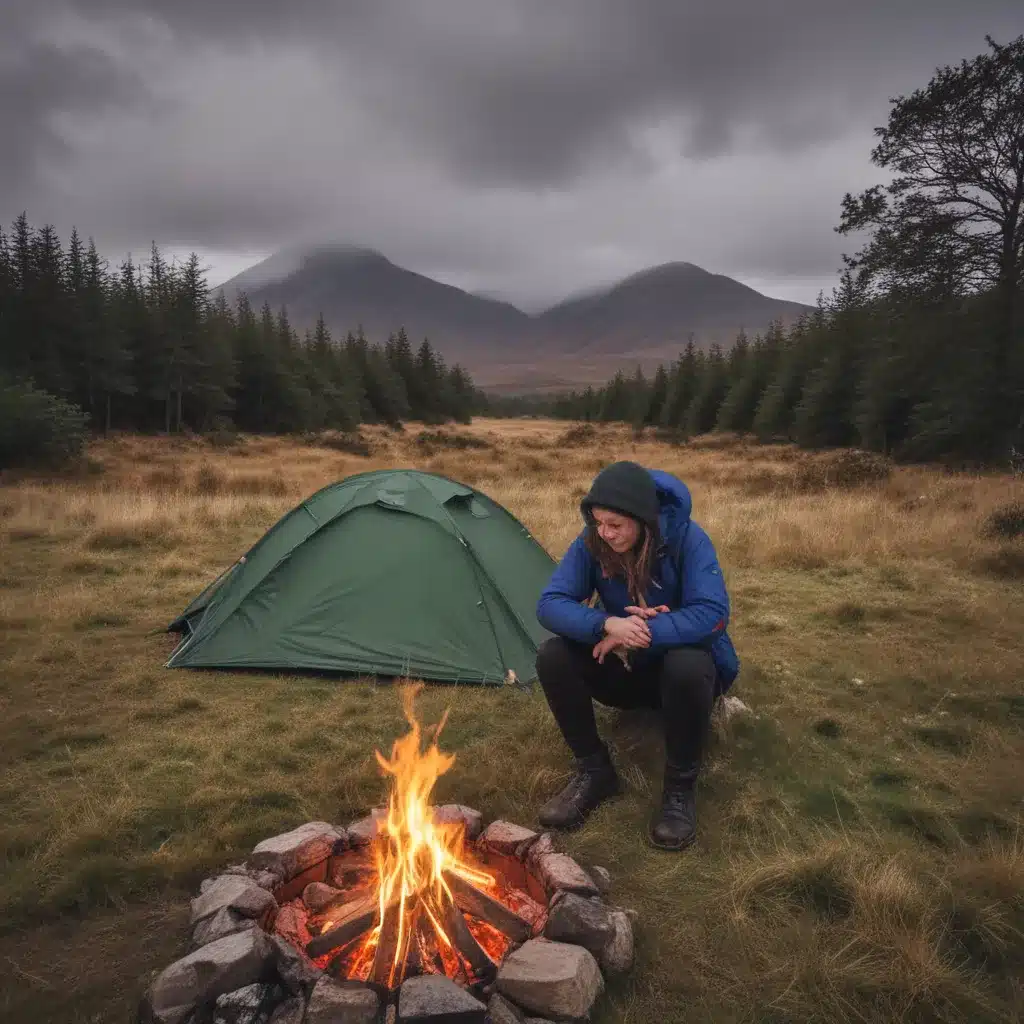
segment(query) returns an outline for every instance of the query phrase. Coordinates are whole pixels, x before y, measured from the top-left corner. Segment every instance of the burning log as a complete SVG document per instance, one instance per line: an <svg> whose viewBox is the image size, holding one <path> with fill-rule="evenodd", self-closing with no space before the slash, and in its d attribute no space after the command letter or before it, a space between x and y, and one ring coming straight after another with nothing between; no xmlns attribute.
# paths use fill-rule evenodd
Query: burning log
<svg viewBox="0 0 1024 1024"><path fill-rule="evenodd" d="M348 943L373 927L379 911L378 900L368 897L347 904L331 916L333 920L339 922L306 943L306 953L312 960L322 956Z"/></svg>
<svg viewBox="0 0 1024 1024"><path fill-rule="evenodd" d="M533 927L531 923L459 875L446 869L442 874L454 898L456 905L463 911L488 923L516 942L523 942L531 937Z"/></svg>
<svg viewBox="0 0 1024 1024"><path fill-rule="evenodd" d="M405 959L401 954L400 944L408 948L410 935L418 925L418 914L406 915L404 935L401 927L403 922L400 908L397 903L387 909L381 924L369 980L375 984L389 988L395 988L401 982Z"/></svg>
<svg viewBox="0 0 1024 1024"><path fill-rule="evenodd" d="M446 930L455 948L467 962L480 980L494 980L498 967L472 934L458 906L450 903L445 921Z"/></svg>

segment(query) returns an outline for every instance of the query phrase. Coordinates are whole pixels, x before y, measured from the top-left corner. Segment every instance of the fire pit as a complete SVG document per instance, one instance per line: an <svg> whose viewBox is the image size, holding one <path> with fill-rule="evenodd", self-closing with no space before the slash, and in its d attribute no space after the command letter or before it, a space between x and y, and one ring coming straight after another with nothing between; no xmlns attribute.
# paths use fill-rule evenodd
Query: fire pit
<svg viewBox="0 0 1024 1024"><path fill-rule="evenodd" d="M610 880L603 868L586 869L555 848L551 837L499 819L484 828L481 813L462 805L431 805L430 796L436 782L455 762L436 745L444 718L422 751L423 731L412 710L417 687L404 692L409 732L394 743L390 757L375 754L390 783L386 805L346 827L315 821L257 844L247 861L203 882L192 904L190 952L153 979L139 1013L143 1024L353 1024L451 1022L507 1024L548 1020L585 1020L604 989L605 975L629 971L633 961L632 913L606 903Z"/></svg>

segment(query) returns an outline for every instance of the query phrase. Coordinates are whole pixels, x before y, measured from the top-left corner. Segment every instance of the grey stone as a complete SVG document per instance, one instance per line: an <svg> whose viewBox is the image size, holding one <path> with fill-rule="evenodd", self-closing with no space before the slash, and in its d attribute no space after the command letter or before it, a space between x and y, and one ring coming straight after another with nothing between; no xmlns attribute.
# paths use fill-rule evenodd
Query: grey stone
<svg viewBox="0 0 1024 1024"><path fill-rule="evenodd" d="M282 884L283 879L279 875L272 871L267 869L250 869L247 873L250 878L258 885L270 891L272 891Z"/></svg>
<svg viewBox="0 0 1024 1024"><path fill-rule="evenodd" d="M516 1006L499 993L495 993L491 997L488 1004L488 1012L492 1024L524 1024L524 1016Z"/></svg>
<svg viewBox="0 0 1024 1024"><path fill-rule="evenodd" d="M144 997L140 1017L145 1024L183 1024L197 1007L211 1007L221 995L268 979L272 971L273 948L269 938L261 929L256 928L230 935L210 943L170 965L155 978Z"/></svg>
<svg viewBox="0 0 1024 1024"><path fill-rule="evenodd" d="M609 974L623 974L633 969L635 950L633 927L630 916L623 910L613 910L611 914L613 929L612 934L597 955L600 966Z"/></svg>
<svg viewBox="0 0 1024 1024"><path fill-rule="evenodd" d="M216 1000L213 1024L267 1024L274 1008L280 1001L280 990L274 985L256 983L222 995Z"/></svg>
<svg viewBox="0 0 1024 1024"><path fill-rule="evenodd" d="M550 912L544 930L544 937L557 941L574 943L584 947L597 957L613 936L615 925L611 910L603 904L582 897L574 893L565 893Z"/></svg>
<svg viewBox="0 0 1024 1024"><path fill-rule="evenodd" d="M605 986L597 961L584 947L541 938L529 940L507 957L497 972L496 986L499 992L531 1013L559 1019L583 1019L587 1016Z"/></svg>
<svg viewBox="0 0 1024 1024"><path fill-rule="evenodd" d="M195 949L231 934L253 928L257 926L255 921L228 907L223 907L212 915L203 919L196 924L192 934L191 948Z"/></svg>
<svg viewBox="0 0 1024 1024"><path fill-rule="evenodd" d="M718 701L715 710L718 718L723 724L727 723L733 718L739 715L750 714L751 710L740 698L730 695L724 695Z"/></svg>
<svg viewBox="0 0 1024 1024"><path fill-rule="evenodd" d="M304 1024L376 1024L379 1007L379 999L376 993L367 986L356 983L342 984L324 976L315 986L309 1000Z"/></svg>
<svg viewBox="0 0 1024 1024"><path fill-rule="evenodd" d="M537 871L549 897L559 890L590 896L599 895L599 890L590 876L568 855L560 853L547 853L537 859Z"/></svg>
<svg viewBox="0 0 1024 1024"><path fill-rule="evenodd" d="M609 872L606 868L599 866L591 866L588 871L589 874L600 891L603 896L610 891L612 884L611 876Z"/></svg>
<svg viewBox="0 0 1024 1024"><path fill-rule="evenodd" d="M443 975L422 975L406 980L401 986L398 1002L398 1018L401 1024L476 1024L484 1024L487 1011L487 1007L459 985Z"/></svg>
<svg viewBox="0 0 1024 1024"><path fill-rule="evenodd" d="M269 1020L268 1024L302 1024L305 1013L305 999L301 996L290 996L275 1009Z"/></svg>
<svg viewBox="0 0 1024 1024"><path fill-rule="evenodd" d="M223 875L214 879L199 896L191 900L191 924L193 925L225 908L233 909L244 917L257 918L276 907L274 896L246 876L230 875Z"/></svg>
<svg viewBox="0 0 1024 1024"><path fill-rule="evenodd" d="M292 994L308 994L323 975L323 971L319 968L302 952L280 935L271 936L277 973L283 985Z"/></svg>
<svg viewBox="0 0 1024 1024"><path fill-rule="evenodd" d="M465 827L466 840L473 841L480 835L482 828L482 816L481 812L461 804L448 804L434 807L432 814L434 823L462 823Z"/></svg>
<svg viewBox="0 0 1024 1024"><path fill-rule="evenodd" d="M222 875L238 875L248 877L264 888L271 890L275 889L282 880L272 872L262 868L254 868L245 863L241 864L232 865L222 871ZM214 879L208 879L201 884L200 892L205 891L204 887Z"/></svg>
<svg viewBox="0 0 1024 1024"><path fill-rule="evenodd" d="M492 821L481 835L479 841L481 845L493 851L511 856L521 856L520 852L537 838L537 833L517 824L501 820Z"/></svg>
<svg viewBox="0 0 1024 1024"><path fill-rule="evenodd" d="M525 857L526 866L532 872L537 873L539 869L539 862L542 857L555 852L553 841L550 833L542 833L528 847Z"/></svg>
<svg viewBox="0 0 1024 1024"><path fill-rule="evenodd" d="M370 815L347 826L345 831L349 845L353 848L361 848L369 845L379 832L382 821L386 819L386 811L376 807Z"/></svg>
<svg viewBox="0 0 1024 1024"><path fill-rule="evenodd" d="M343 897L342 891L328 884L319 882L313 882L306 886L302 894L303 901L309 910L315 913L324 909Z"/></svg>
<svg viewBox="0 0 1024 1024"><path fill-rule="evenodd" d="M314 865L326 860L335 850L339 843L344 844L346 839L334 826L326 822L314 821L302 825L291 831L262 841L254 849L248 861L251 870L269 870L284 881L289 880Z"/></svg>
<svg viewBox="0 0 1024 1024"><path fill-rule="evenodd" d="M397 1024L397 1009L393 1003L387 1006L385 1013L385 1024Z"/></svg>

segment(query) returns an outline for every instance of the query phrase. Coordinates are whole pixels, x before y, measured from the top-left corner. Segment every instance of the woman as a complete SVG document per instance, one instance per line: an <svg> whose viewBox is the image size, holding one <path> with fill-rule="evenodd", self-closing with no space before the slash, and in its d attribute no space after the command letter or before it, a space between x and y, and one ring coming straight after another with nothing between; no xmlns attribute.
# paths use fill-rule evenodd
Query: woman
<svg viewBox="0 0 1024 1024"><path fill-rule="evenodd" d="M543 643L537 655L538 676L557 723L577 762L571 782L540 810L540 823L549 828L571 828L580 825L598 805L621 790L616 770L596 727L593 700L615 707L652 706L662 711L666 752L661 806L650 823L649 838L657 848L680 850L695 840L695 788L715 697L728 689L738 674L738 658L727 633L729 598L714 548L704 529L691 520L691 496L685 484L668 474L625 461L611 464L599 473L580 506L586 527L569 548L538 601L538 620L554 636ZM588 606L595 591L602 607Z"/></svg>

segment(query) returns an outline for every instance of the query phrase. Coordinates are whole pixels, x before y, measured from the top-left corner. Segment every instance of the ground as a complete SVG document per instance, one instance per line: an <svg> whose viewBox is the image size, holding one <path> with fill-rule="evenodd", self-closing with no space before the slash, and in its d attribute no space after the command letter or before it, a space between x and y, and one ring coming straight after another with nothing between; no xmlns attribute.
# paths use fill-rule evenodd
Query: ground
<svg viewBox="0 0 1024 1024"><path fill-rule="evenodd" d="M172 640L160 629L301 497L349 473L397 463L434 469L476 485L510 508L557 557L578 529L577 501L602 463L628 456L679 474L694 490L694 514L718 547L733 600L732 632L744 664L735 691L754 711L718 730L699 797L700 843L684 855L654 852L642 837L657 791L661 746L655 723L606 713L601 719L624 769L629 791L563 844L569 852L612 871L615 901L638 910L638 965L630 978L609 987L597 1022L1013 1021L1024 1014L1024 837L1021 832L1024 750L1024 561L1022 483L1006 475L956 475L923 468L887 469L868 456L805 453L722 438L678 446L615 428L574 428L541 421L479 422L436 439L371 430L367 456L341 440L115 438L92 446L87 469L70 478L6 480L0 494L0 1016L5 1022L129 1022L150 975L182 953L188 900L204 876L244 857L255 841L310 819L351 820L383 797L383 783L373 756L404 730L397 692L389 686L317 678L165 670ZM429 687L418 703L427 722L451 708L441 747L457 755L436 796L530 825L540 802L565 780L570 763L538 690Z"/></svg>

